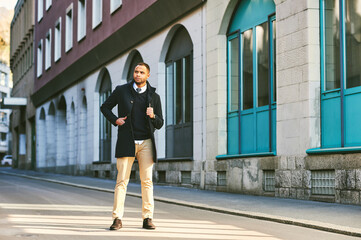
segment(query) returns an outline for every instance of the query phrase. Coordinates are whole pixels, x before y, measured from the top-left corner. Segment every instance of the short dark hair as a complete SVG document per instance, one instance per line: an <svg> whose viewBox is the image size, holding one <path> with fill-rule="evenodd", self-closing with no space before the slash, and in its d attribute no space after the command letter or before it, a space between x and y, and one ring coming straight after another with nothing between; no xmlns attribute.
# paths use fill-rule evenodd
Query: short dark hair
<svg viewBox="0 0 361 240"><path fill-rule="evenodd" d="M141 62L136 65L137 66L145 66L147 68L148 72L150 72L150 68L148 64L144 62Z"/></svg>

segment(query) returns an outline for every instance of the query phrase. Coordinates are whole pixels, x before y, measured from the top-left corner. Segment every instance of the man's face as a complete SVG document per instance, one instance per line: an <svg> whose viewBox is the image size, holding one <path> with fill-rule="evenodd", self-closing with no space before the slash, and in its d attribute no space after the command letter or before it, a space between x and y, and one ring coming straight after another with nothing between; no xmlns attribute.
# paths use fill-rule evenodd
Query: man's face
<svg viewBox="0 0 361 240"><path fill-rule="evenodd" d="M147 68L146 67L141 65L137 65L135 68L133 76L134 80L138 87L143 87L146 83L146 82L150 75Z"/></svg>

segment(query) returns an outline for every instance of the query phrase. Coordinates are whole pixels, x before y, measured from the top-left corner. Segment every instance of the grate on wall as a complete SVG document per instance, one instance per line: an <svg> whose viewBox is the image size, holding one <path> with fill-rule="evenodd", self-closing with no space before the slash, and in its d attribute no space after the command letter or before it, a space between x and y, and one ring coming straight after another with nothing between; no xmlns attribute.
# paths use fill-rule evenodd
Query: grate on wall
<svg viewBox="0 0 361 240"><path fill-rule="evenodd" d="M311 174L311 193L315 195L334 195L335 193L335 172L332 170L328 171L312 171Z"/></svg>
<svg viewBox="0 0 361 240"><path fill-rule="evenodd" d="M158 182L161 183L165 183L166 181L166 171L158 171Z"/></svg>
<svg viewBox="0 0 361 240"><path fill-rule="evenodd" d="M218 171L217 174L217 185L220 186L226 186L227 184L227 182L226 171Z"/></svg>
<svg viewBox="0 0 361 240"><path fill-rule="evenodd" d="M264 184L264 191L269 192L274 192L275 190L275 171L263 171Z"/></svg>
<svg viewBox="0 0 361 240"><path fill-rule="evenodd" d="M184 184L191 184L191 172L189 171L182 171L181 174L181 183Z"/></svg>

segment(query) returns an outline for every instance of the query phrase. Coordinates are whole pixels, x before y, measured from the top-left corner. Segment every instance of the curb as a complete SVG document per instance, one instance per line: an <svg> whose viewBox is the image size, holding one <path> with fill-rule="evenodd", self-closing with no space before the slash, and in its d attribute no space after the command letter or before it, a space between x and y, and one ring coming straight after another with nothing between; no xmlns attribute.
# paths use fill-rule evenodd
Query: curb
<svg viewBox="0 0 361 240"><path fill-rule="evenodd" d="M224 208L214 207L204 204L182 201L174 199L159 197L154 197L154 200L159 202L177 205L187 207L203 210L226 214L237 216L245 217L255 219L262 220L291 225L313 229L334 233L350 236L357 237L361 237L361 230L353 228L341 227L338 225L324 223L313 221L306 221L308 220L301 221L297 219L289 218L278 216L253 212L236 210ZM40 177L31 176L23 174L14 173L10 173L5 171L0 171L1 175L2 174L20 177L36 180L49 182L59 184L80 188L110 193L114 193L113 189L102 188L62 181ZM136 193L127 191L127 195L129 196L141 198L141 194Z"/></svg>

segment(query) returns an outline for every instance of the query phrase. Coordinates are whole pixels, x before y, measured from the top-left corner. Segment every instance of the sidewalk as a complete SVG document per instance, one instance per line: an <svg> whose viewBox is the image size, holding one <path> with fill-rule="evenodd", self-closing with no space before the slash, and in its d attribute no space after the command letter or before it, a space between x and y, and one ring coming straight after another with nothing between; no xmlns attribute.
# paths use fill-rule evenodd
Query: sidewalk
<svg viewBox="0 0 361 240"><path fill-rule="evenodd" d="M229 214L253 218L311 228L337 233L354 236L361 237L361 206L347 205L288 199L246 195L209 191L177 187L154 185L154 192L155 201L163 202L201 209ZM46 181L78 187L107 192L113 192L115 180L110 180L87 177L45 173L7 168L0 168L0 174L6 174ZM129 183L127 196L141 197L139 184Z"/></svg>

